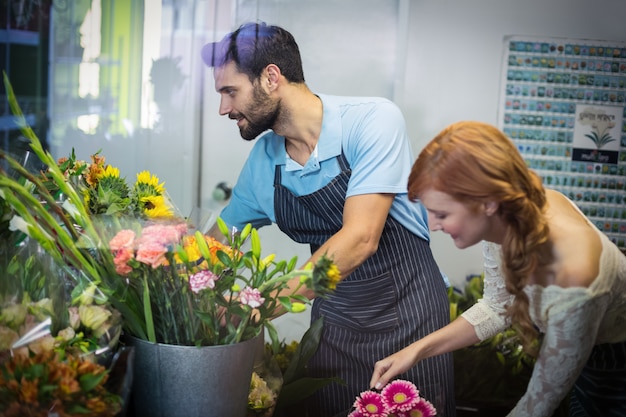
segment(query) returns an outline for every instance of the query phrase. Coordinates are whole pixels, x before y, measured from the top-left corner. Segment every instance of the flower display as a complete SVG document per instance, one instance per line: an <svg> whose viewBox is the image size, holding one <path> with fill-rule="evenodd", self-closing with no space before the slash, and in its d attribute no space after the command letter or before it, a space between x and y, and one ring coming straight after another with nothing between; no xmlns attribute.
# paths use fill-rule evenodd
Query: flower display
<svg viewBox="0 0 626 417"><path fill-rule="evenodd" d="M295 269L297 258L276 262L274 254L262 257L260 240L257 230L249 225L239 232L233 234L218 217L217 221L226 243L193 230L186 222L163 223L151 221L138 224L134 228L120 230L109 242L117 273L128 281L129 287L143 302L148 341L182 345L219 345L236 343L256 337L262 329L267 329L274 343L278 344L276 331L271 321L281 309L291 312L303 312L310 300L295 294L303 286L314 288L319 296L326 296L341 278L337 267L324 256L315 266ZM287 281L299 276L299 285L286 293ZM250 241L250 249L246 251L242 247Z"/></svg>
<svg viewBox="0 0 626 417"><path fill-rule="evenodd" d="M353 405L353 410L347 417L431 417L436 415L436 409L430 402L419 395L419 390L412 382L398 379L390 382L379 392L372 390L362 392L356 399Z"/></svg>
<svg viewBox="0 0 626 417"><path fill-rule="evenodd" d="M3 264L6 273L27 278L16 293L13 279L0 280L0 415L76 415L111 416L127 403L106 386L107 379L118 380L112 364L109 370L95 361L103 350L129 352L133 349L132 337L155 343L192 346L230 345L252 339L267 330L275 351L279 344L277 331L271 320L284 312L298 313L305 310L311 301L297 293L307 287L323 298L334 290L341 278L339 270L330 258L323 256L314 263L296 269L297 259L280 260L273 254L262 254L259 234L249 223L241 230L232 230L218 217L217 224L221 236L208 236L179 214L159 178L146 171L139 173L132 184L121 177L118 169L108 164L99 151L93 154L89 163L77 160L73 151L68 158L55 161L26 123L5 74L5 84L9 103L24 136L45 168L40 172L31 172L14 157L0 149L0 175L1 227L12 240L6 244L17 253L24 247L30 247L46 268L33 268L17 256ZM252 381L250 404L257 414L277 406L278 388L267 385L271 392L263 390L267 375ZM52 284L53 277L63 277L52 290L38 288L34 283ZM115 346L122 337L129 341L126 346ZM132 366L132 355L130 359L121 365Z"/></svg>
<svg viewBox="0 0 626 417"><path fill-rule="evenodd" d="M121 332L121 316L94 285L85 285L68 278L65 268L50 263L41 251L31 251L34 245L27 241L14 254L5 271L6 280L0 293L0 416L52 415L65 416L84 414L99 416L113 416L122 407L122 400L108 383L110 373L108 368Z"/></svg>
<svg viewBox="0 0 626 417"><path fill-rule="evenodd" d="M178 215L176 208L167 195L164 185L158 177L147 171L143 171L137 174L134 185L128 184L125 178L121 177L119 169L106 163L106 158L99 151L92 155L90 163L76 159L73 149L69 157L60 158L58 162L60 172L65 178L82 196L88 213L92 215L133 216L145 218L171 218ZM46 171L42 180L47 189L56 197L62 196L63 191L51 171Z"/></svg>
<svg viewBox="0 0 626 417"><path fill-rule="evenodd" d="M3 416L10 417L35 416L53 416L66 417L78 415L87 415L97 417L115 416L122 408L121 397L111 392L106 385L109 374L105 367L79 356L72 355L62 356L53 350L45 350L35 355L17 355L0 360L0 410Z"/></svg>
<svg viewBox="0 0 626 417"><path fill-rule="evenodd" d="M1 149L0 156L13 171L11 176L0 166L0 197L12 210L11 224L39 246L57 264L67 268L80 288L94 287L121 314L124 334L148 341L192 346L232 344L253 338L264 329L268 331L273 344L278 345L278 336L271 320L283 311L294 312L304 311L310 300L296 293L303 286L313 289L317 295L324 296L334 289L340 279L339 271L330 258L323 257L315 264L296 270L297 259L276 260L274 255L262 256L260 239L256 230L249 225L241 230L231 230L218 218L218 223L224 244L204 235L180 215L168 198L164 185L158 178L148 172L139 173L134 184L130 186L99 152L93 155L90 163L77 160L73 152L70 157L57 162L46 152L30 127L22 122L22 134L29 140L31 148L47 168L40 176L32 173ZM6 76L5 84L12 113L20 120L23 116ZM290 289L286 282L297 277L301 279L298 287Z"/></svg>
<svg viewBox="0 0 626 417"><path fill-rule="evenodd" d="M53 350L58 352L85 356L94 356L116 347L121 331L121 318L119 312L107 305L87 304L71 305L61 317L56 316L53 310L53 300L46 298L32 302L27 294L21 303L5 303L0 309L0 351L11 351L13 355L27 356L45 351ZM62 327L57 331L51 331L52 327Z"/></svg>

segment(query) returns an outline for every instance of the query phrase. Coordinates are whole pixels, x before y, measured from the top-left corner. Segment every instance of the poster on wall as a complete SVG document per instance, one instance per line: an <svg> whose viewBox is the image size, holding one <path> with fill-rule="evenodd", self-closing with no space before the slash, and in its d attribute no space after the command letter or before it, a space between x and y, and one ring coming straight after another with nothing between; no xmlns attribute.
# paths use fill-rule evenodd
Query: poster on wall
<svg viewBox="0 0 626 417"><path fill-rule="evenodd" d="M498 125L515 143L529 166L541 176L546 187L561 191L573 201L589 219L626 253L626 43L611 41L513 36L508 36L504 41L500 102L498 112Z"/></svg>

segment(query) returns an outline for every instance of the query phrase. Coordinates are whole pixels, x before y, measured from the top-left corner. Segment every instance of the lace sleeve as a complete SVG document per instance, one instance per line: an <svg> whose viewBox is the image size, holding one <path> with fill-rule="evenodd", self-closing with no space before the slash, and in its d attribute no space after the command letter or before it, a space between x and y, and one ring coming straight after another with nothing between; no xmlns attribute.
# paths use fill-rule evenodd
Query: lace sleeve
<svg viewBox="0 0 626 417"><path fill-rule="evenodd" d="M466 319L475 329L477 335L481 341L493 336L507 328L510 323L505 317L506 308L512 301L513 297L506 290L504 280L501 273L500 245L489 242L483 242L484 274L484 286L483 297L477 303L462 314L462 317Z"/></svg>
<svg viewBox="0 0 626 417"><path fill-rule="evenodd" d="M537 360L526 392L508 416L551 416L573 386L585 364L595 343L598 328L607 305L605 296L592 298L583 288L569 288L549 287L549 289L560 294L542 309L544 315L548 314L547 328Z"/></svg>

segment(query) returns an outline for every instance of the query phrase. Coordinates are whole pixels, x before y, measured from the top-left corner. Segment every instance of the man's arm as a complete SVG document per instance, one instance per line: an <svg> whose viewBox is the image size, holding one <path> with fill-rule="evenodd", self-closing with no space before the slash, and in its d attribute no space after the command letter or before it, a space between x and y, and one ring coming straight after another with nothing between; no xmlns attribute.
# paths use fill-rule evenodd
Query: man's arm
<svg viewBox="0 0 626 417"><path fill-rule="evenodd" d="M347 198L344 207L342 228L319 248L306 263L310 262L314 263L323 255L327 255L337 266L340 271L343 280L372 255L376 252L381 235L395 195L391 194L363 194ZM311 300L316 295L310 289L303 287L298 292ZM297 278L288 283L290 288L295 288L299 282Z"/></svg>

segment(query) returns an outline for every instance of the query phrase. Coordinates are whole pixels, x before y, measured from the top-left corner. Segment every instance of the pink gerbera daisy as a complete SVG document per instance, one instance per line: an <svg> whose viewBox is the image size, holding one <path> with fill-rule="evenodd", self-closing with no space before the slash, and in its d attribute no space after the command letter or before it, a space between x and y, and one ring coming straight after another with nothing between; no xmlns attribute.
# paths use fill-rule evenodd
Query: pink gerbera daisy
<svg viewBox="0 0 626 417"><path fill-rule="evenodd" d="M355 402L354 406L358 412L359 412L365 417L385 417L387 413L384 402L382 398L378 393L371 391L362 392Z"/></svg>
<svg viewBox="0 0 626 417"><path fill-rule="evenodd" d="M394 380L382 389L381 395L390 412L405 411L410 411L419 400L419 392L413 383L403 380Z"/></svg>
<svg viewBox="0 0 626 417"><path fill-rule="evenodd" d="M414 405L412 409L406 412L406 415L410 417L431 417L436 416L436 410L434 406L430 402L423 398L419 398L419 401Z"/></svg>

